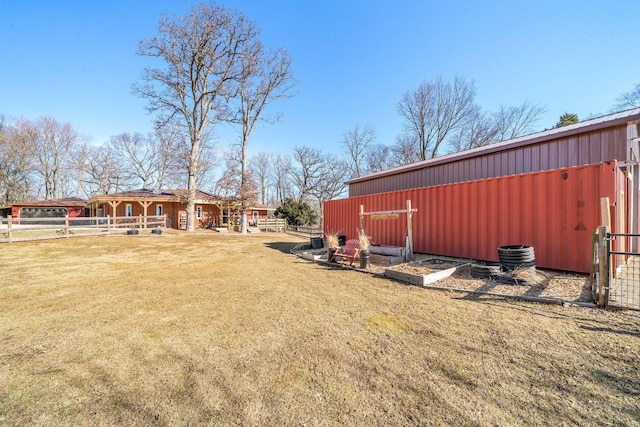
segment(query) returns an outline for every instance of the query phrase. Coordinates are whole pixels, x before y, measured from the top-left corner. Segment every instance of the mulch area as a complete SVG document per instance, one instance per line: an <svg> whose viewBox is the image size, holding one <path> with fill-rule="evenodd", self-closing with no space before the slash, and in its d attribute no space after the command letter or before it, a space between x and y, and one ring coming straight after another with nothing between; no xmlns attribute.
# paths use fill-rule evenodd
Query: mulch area
<svg viewBox="0 0 640 427"><path fill-rule="evenodd" d="M536 269L536 279L533 284L503 284L494 279L479 279L473 278L467 268L428 286L432 288L438 288L492 295L502 295L510 297L539 298L558 300L563 302L592 303L591 293L588 275L557 271ZM435 269L431 266L426 267L421 265L426 260L434 257L431 255L416 254L413 262L397 265L392 268L415 274L429 274L455 265L455 263L448 264L444 263ZM372 264L366 271L375 274L384 275L384 270L390 266ZM348 263L342 263L344 267L349 267Z"/></svg>

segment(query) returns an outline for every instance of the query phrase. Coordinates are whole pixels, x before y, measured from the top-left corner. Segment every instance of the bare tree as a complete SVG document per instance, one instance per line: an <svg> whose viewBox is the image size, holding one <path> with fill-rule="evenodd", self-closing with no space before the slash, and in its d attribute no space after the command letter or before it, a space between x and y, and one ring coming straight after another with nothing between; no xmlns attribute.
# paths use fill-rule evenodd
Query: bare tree
<svg viewBox="0 0 640 427"><path fill-rule="evenodd" d="M68 160L69 170L66 181L63 181L63 193L69 195L77 196L86 194L85 181L87 161L90 148L86 141L83 141L75 147L73 157Z"/></svg>
<svg viewBox="0 0 640 427"><path fill-rule="evenodd" d="M239 105L235 121L241 125L241 194L253 194L243 187L252 186L256 183L249 178L247 150L249 140L260 121L268 123L274 122L278 118L266 116L264 110L270 103L278 99L288 98L294 95L293 90L295 82L291 68L291 58L288 52L283 49L272 51L264 49L261 42L255 38L252 44L248 45L241 62L241 74L239 82ZM241 199L241 208L242 224L241 231L242 235L247 233L247 210L249 201Z"/></svg>
<svg viewBox="0 0 640 427"><path fill-rule="evenodd" d="M293 159L295 166L291 171L294 184L297 188L298 198L299 202L307 201L313 190L314 185L319 181L324 171L324 165L322 152L318 149L304 146L294 148Z"/></svg>
<svg viewBox="0 0 640 427"><path fill-rule="evenodd" d="M139 133L123 133L111 138L110 143L110 147L114 154L119 157L129 166L132 176L138 179L141 183L142 188L155 188L155 180L158 170L158 164L157 159L159 155L159 146L151 135L146 137Z"/></svg>
<svg viewBox="0 0 640 427"><path fill-rule="evenodd" d="M225 168L220 179L216 183L216 193L220 194L226 197L231 197L235 198L239 201L238 208L244 203L249 207L256 203L258 196L258 186L253 178L253 176L250 172L242 173L242 154L238 147L232 147L225 157ZM242 217L243 224L247 220Z"/></svg>
<svg viewBox="0 0 640 427"><path fill-rule="evenodd" d="M29 198L32 185L30 177L32 170L32 163L28 148L24 139L20 138L15 127L6 122L4 116L0 116L0 203L7 204Z"/></svg>
<svg viewBox="0 0 640 427"><path fill-rule="evenodd" d="M74 158L75 152L82 141L82 137L68 122L60 123L50 117L46 117L33 121L22 119L17 122L16 129L16 138L29 152L36 165L33 170L43 188L42 196L46 199L51 199L66 196L63 191L63 183L67 180L70 173L73 169L70 160Z"/></svg>
<svg viewBox="0 0 640 427"><path fill-rule="evenodd" d="M344 161L340 159L334 154L325 154L319 149L308 147L294 147L293 166L291 173L294 183L298 190L298 202L315 202L320 215L322 215L323 202L334 198L344 193L348 170Z"/></svg>
<svg viewBox="0 0 640 427"><path fill-rule="evenodd" d="M90 147L86 154L86 162L84 166L85 171L84 178L84 186L86 197L93 197L99 195L104 195L120 191L129 188L129 184L123 163L120 157L116 156L114 152L105 145L100 147Z"/></svg>
<svg viewBox="0 0 640 427"><path fill-rule="evenodd" d="M406 92L398 104L398 111L405 120L405 131L416 137L419 145L419 159L423 160L436 157L440 147L449 135L459 129L478 108L474 101L476 92L474 83L456 76L453 82L445 82L441 77L432 82L423 82L416 89Z"/></svg>
<svg viewBox="0 0 640 427"><path fill-rule="evenodd" d="M323 210L324 202L337 197L343 194L345 190L345 181L348 177L348 169L346 163L333 154L323 154L319 166L319 173L309 192L315 199L318 204L320 223L320 229L323 225Z"/></svg>
<svg viewBox="0 0 640 427"><path fill-rule="evenodd" d="M640 108L640 82L631 90L618 96L616 99L617 103L613 108L614 111L617 111L634 108Z"/></svg>
<svg viewBox="0 0 640 427"><path fill-rule="evenodd" d="M343 134L342 146L347 158L347 165L352 179L368 173L366 157L369 147L374 143L376 135L375 130L372 125L369 124L362 127L357 125Z"/></svg>
<svg viewBox="0 0 640 427"><path fill-rule="evenodd" d="M395 142L391 148L392 160L392 164L395 166L400 166L417 162L421 160L420 147L417 137L414 135L409 135L405 134L397 137Z"/></svg>
<svg viewBox="0 0 640 427"><path fill-rule="evenodd" d="M249 170L254 178L257 185L260 197L259 198L259 202L263 204L267 204L267 199L269 188L269 182L272 171L273 157L265 152L261 152L256 155L251 157L249 163Z"/></svg>
<svg viewBox="0 0 640 427"><path fill-rule="evenodd" d="M365 154L365 158L366 170L370 173L381 171L397 166L393 160L393 148L387 145L381 144L374 144L370 146Z"/></svg>
<svg viewBox="0 0 640 427"><path fill-rule="evenodd" d="M133 89L136 94L149 100L148 110L161 113L160 123L164 124L178 118L189 136L187 150L189 155L187 165L188 182L187 213L187 231L194 231L194 210L197 180L199 172L202 138L208 126L228 117L227 101L235 96L237 88L233 83L240 80L242 68L240 62L247 47L253 44L258 34L254 24L246 19L243 14L212 4L199 4L191 9L190 13L183 17L161 17L158 30L159 35L140 42L137 51L139 55L162 59L166 64L166 69L146 68L142 77L142 83L134 85Z"/></svg>
<svg viewBox="0 0 640 427"><path fill-rule="evenodd" d="M158 145L157 158L158 168L156 182L156 188L165 188L166 183L179 182L180 171L187 170L180 167L180 152L185 150L188 145L186 135L181 131L180 126L174 123L168 123L161 127L155 129L155 137ZM179 184L175 187L185 187ZM188 156L181 156L185 158Z"/></svg>
<svg viewBox="0 0 640 427"><path fill-rule="evenodd" d="M535 124L546 111L546 107L526 101L519 106L501 106L499 110L493 114L496 130L495 138L496 142L512 139L526 134L532 132Z"/></svg>
<svg viewBox="0 0 640 427"><path fill-rule="evenodd" d="M275 189L275 200L270 201L275 205L279 205L289 198L293 198L293 192L291 179L293 172L292 158L287 155L279 154L275 156L274 155L272 176Z"/></svg>
<svg viewBox="0 0 640 427"><path fill-rule="evenodd" d="M457 152L483 146L497 142L496 137L498 133L498 129L492 116L489 116L478 111L469 118L466 125L453 136L450 143L452 151Z"/></svg>

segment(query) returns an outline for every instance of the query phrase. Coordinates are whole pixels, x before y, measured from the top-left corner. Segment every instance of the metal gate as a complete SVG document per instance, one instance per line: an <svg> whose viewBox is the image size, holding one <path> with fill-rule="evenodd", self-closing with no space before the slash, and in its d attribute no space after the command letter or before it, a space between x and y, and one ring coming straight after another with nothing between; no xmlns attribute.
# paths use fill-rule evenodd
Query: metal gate
<svg viewBox="0 0 640 427"><path fill-rule="evenodd" d="M627 248L637 248L638 246L631 241L640 239L640 234L616 233L608 233L606 241L607 245L608 282L605 290L606 306L635 310L640 310L640 252L625 250ZM617 250L612 250L613 246Z"/></svg>

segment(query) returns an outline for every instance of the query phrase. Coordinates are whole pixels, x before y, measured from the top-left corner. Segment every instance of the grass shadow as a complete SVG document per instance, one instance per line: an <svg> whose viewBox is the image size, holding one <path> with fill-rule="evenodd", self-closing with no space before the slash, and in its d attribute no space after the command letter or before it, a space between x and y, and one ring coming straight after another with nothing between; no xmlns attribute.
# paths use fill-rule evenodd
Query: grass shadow
<svg viewBox="0 0 640 427"><path fill-rule="evenodd" d="M298 242L272 242L264 244L266 247L288 254L292 252L292 250L299 246L301 244Z"/></svg>
<svg viewBox="0 0 640 427"><path fill-rule="evenodd" d="M603 332L616 334L627 335L640 338L640 331L632 331L620 329L615 329L608 327L595 327L580 325L580 329L581 328L588 331L597 332Z"/></svg>

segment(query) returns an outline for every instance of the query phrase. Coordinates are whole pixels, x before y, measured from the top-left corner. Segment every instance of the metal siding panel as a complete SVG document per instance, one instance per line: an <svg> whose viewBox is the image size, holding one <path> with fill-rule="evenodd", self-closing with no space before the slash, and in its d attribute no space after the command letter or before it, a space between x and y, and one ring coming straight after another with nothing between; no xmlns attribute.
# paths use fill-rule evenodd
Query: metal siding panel
<svg viewBox="0 0 640 427"><path fill-rule="evenodd" d="M524 150L520 149L522 150L514 150L515 164L515 171L514 173L518 174L523 173L525 172L524 167Z"/></svg>
<svg viewBox="0 0 640 427"><path fill-rule="evenodd" d="M599 223L600 210L599 203L600 197L608 197L615 201L617 176L615 162L608 163L431 187L327 202L325 209L325 231L340 230L351 238L355 237L358 221L359 204L364 204L367 211L378 210L405 209L408 197L418 210L414 223L415 251L488 260L497 260L497 246L513 244L528 244L534 247L538 267L587 272L589 268L591 233ZM407 220L401 215L398 220L382 221L367 220L367 230L377 243L403 246Z"/></svg>

